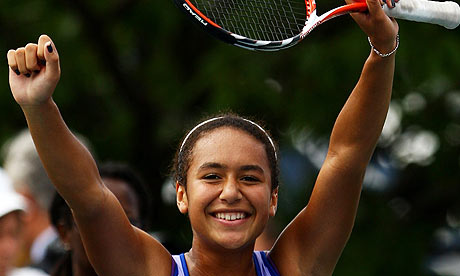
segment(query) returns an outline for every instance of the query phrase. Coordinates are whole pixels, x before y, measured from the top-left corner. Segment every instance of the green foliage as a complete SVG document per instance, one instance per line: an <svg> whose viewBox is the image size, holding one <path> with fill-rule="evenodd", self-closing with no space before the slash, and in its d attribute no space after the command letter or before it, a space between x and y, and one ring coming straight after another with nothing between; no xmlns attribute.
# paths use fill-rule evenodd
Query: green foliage
<svg viewBox="0 0 460 276"><path fill-rule="evenodd" d="M318 137L327 137L336 116L359 76L362 65L370 50L366 38L349 17L340 17L319 27L301 45L275 53L252 52L227 45L205 34L180 13L171 1L102 0L98 1L80 0L56 1L25 0L21 1L1 1L0 6L0 52L6 54L7 50L35 41L44 32L53 38L61 57L62 77L54 96L69 126L90 139L99 160L124 160L136 167L150 184L155 203L156 230L174 231L182 243L188 245L190 236L186 219L179 215L175 207L161 204L161 186L165 180L175 148L185 129L203 115L229 109L265 120L283 147L290 147L289 130L308 128ZM364 191L355 230L334 275L424 275L423 263L430 253L434 230L444 225L447 212L459 215L460 142L460 103L451 100L460 90L460 29L448 30L432 25L400 21L401 46L398 50L393 99L402 104L407 95L415 92L423 96L426 104L416 112L403 111L400 132L416 127L433 132L439 139L440 146L433 157L433 162L425 165L413 164L399 168L391 187L382 192ZM6 61L0 68L0 113L3 119L0 129L0 145L26 125L22 114L9 92ZM402 197L411 209L401 218L390 208L389 201ZM307 203L307 195L303 198L296 198L283 217L290 218ZM391 156L391 147L382 147L376 150ZM313 183L313 177L304 183L308 191Z"/></svg>

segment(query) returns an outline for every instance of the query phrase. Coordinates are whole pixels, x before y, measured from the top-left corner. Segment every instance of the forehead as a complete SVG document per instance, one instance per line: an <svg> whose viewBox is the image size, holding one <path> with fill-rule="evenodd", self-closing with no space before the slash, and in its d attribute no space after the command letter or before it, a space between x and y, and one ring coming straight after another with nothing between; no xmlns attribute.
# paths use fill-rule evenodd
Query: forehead
<svg viewBox="0 0 460 276"><path fill-rule="evenodd" d="M248 164L256 164L268 166L268 160L264 144L258 140L253 136L242 130L231 127L221 127L205 133L198 139L193 149L192 156L192 167L194 163L213 162L226 163L223 161L230 162L234 162Z"/></svg>

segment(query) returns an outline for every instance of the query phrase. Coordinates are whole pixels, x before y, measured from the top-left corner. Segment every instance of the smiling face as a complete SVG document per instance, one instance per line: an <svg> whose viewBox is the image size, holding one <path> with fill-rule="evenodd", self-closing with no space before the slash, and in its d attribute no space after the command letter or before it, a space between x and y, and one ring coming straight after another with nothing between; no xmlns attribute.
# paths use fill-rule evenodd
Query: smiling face
<svg viewBox="0 0 460 276"><path fill-rule="evenodd" d="M177 185L177 203L181 213L188 213L194 235L193 244L202 246L235 249L253 246L255 240L263 231L270 216L275 215L277 200L277 188L272 193L271 184L271 173L264 145L252 136L243 131L228 127L221 127L204 134L195 144L189 169L187 173L187 187Z"/></svg>

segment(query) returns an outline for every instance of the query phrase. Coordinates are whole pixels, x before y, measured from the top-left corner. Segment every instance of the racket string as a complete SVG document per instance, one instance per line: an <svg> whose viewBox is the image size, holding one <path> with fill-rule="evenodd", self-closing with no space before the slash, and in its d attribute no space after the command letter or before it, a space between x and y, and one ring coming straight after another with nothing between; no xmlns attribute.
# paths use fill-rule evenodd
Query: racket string
<svg viewBox="0 0 460 276"><path fill-rule="evenodd" d="M233 33L257 40L261 40L274 41L286 39L297 35L302 29L306 19L305 4L304 0L193 0L192 2L196 8L221 27Z"/></svg>

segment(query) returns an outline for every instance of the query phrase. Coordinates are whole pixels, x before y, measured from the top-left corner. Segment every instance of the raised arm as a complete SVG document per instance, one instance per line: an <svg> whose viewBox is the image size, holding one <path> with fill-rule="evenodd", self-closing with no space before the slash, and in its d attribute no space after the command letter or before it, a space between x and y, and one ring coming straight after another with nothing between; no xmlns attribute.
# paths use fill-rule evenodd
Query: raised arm
<svg viewBox="0 0 460 276"><path fill-rule="evenodd" d="M281 235L270 254L282 275L331 275L353 228L364 174L381 132L389 106L392 88L395 60L394 54L386 57L379 56L375 51L372 51L365 63L359 80L345 104L336 121L331 136L327 156L318 176L316 183L308 204L291 223ZM390 53L397 45L396 39L398 30L397 23L385 15L378 0L368 0L369 13L353 14L354 19L367 35L380 53Z"/></svg>
<svg viewBox="0 0 460 276"><path fill-rule="evenodd" d="M80 231L89 258L99 275L103 276L124 275L154 275L148 273L158 272L155 275L167 275L170 270L171 261L169 253L157 242L149 236L131 225L117 199L105 186L102 182L96 164L88 150L78 141L65 124L55 103L51 97L60 78L59 56L56 48L48 36L41 35L37 44L28 43L26 47L8 51L7 55L9 67L9 80L12 93L16 101L21 107L24 113L37 150L48 174L59 192L68 203L72 210ZM150 268L155 267L155 272Z"/></svg>

